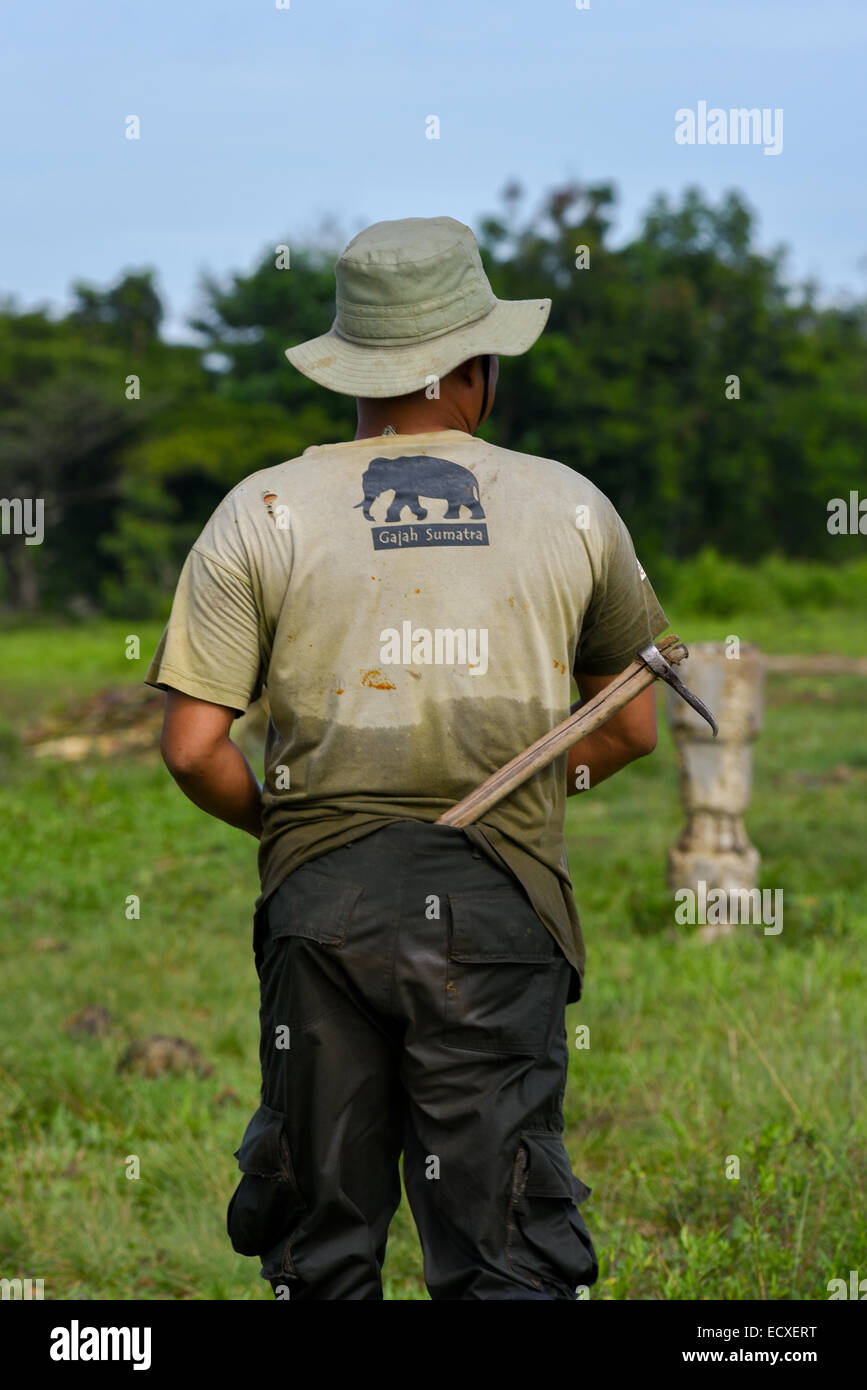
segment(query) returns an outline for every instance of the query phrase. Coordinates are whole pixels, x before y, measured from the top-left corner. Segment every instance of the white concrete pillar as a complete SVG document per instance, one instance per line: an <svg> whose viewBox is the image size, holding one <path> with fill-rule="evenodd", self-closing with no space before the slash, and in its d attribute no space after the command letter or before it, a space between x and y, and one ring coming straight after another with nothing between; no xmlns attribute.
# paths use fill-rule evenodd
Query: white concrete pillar
<svg viewBox="0 0 867 1390"><path fill-rule="evenodd" d="M686 824L668 858L668 885L675 890L687 888L698 894L702 879L708 891L757 888L760 854L748 839L742 818L751 794L752 741L760 730L762 717L764 663L759 648L730 638L726 643L689 644L690 655L677 669L685 683L705 702L718 719L719 733L715 740L707 723L671 689L667 689L668 715L677 751ZM707 940L734 932L730 912L727 924L705 924L698 933Z"/></svg>

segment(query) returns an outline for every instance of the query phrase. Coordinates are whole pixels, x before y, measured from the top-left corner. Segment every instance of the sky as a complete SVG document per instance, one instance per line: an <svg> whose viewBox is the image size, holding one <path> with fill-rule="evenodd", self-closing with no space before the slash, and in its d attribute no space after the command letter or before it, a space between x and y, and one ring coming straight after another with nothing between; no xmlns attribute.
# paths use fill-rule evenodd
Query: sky
<svg viewBox="0 0 867 1390"><path fill-rule="evenodd" d="M329 221L340 246L372 221L411 216L451 215L477 230L481 218L501 211L501 190L514 179L523 186L528 215L551 189L569 182L612 182L617 189L612 245L630 239L656 192L675 200L693 183L713 202L737 188L755 212L760 249L788 245L787 279L818 281L824 300L867 297L867 103L867 3L863 0L619 0L531 0L175 0L86 0L86 4L6 0L0 56L0 246L0 292L22 306L68 310L74 279L107 288L125 271L154 266L167 311L164 337L195 342L186 321L198 306L200 276L251 271L268 248L303 245ZM767 130L756 143L731 143L731 109L766 111ZM727 141L678 143L701 104L722 111L713 132ZM139 139L128 139L129 117L138 117ZM432 115L439 121L439 139L428 138Z"/></svg>

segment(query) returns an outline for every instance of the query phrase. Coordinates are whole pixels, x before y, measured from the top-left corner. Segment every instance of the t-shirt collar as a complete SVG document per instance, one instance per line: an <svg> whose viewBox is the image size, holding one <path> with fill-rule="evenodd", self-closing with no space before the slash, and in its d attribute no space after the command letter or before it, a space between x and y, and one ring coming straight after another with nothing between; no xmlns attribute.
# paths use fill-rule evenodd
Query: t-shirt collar
<svg viewBox="0 0 867 1390"><path fill-rule="evenodd" d="M375 435L351 440L310 446L304 450L303 456L322 450L346 449L353 447L375 448L386 444L410 442L446 442L452 440L473 440L475 436L456 429L438 430L419 433Z"/></svg>

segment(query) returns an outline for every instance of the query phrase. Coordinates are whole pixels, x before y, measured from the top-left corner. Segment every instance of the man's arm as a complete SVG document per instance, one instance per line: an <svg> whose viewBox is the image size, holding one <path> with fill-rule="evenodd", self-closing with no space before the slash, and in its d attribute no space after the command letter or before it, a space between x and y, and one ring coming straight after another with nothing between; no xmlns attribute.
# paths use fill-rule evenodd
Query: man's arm
<svg viewBox="0 0 867 1390"><path fill-rule="evenodd" d="M587 735L569 749L567 757L567 796L594 787L632 761L653 752L657 741L656 695L654 682L601 726ZM582 704L616 680L618 675L585 675L576 673L576 680L581 697L571 708L572 714ZM588 785L576 787L577 771L582 766L588 769L586 778L579 779Z"/></svg>
<svg viewBox="0 0 867 1390"><path fill-rule="evenodd" d="M235 827L245 830L259 840L261 835L262 788L240 748L228 736L236 711L225 706L211 703L169 688L167 692L161 743L162 756L173 778L188 798L203 810Z"/></svg>

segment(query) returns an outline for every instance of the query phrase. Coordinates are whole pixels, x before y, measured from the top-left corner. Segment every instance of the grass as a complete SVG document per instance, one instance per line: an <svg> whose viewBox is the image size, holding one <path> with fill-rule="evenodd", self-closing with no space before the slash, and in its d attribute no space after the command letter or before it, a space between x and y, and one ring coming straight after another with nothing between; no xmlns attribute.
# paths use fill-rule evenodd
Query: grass
<svg viewBox="0 0 867 1390"><path fill-rule="evenodd" d="M764 727L755 747L755 790L745 823L762 856L761 884L784 889L784 930L776 937L748 925L711 946L674 924L664 861L681 823L673 749L663 718L658 752L567 807L567 845L588 951L585 998L567 1012L567 1032L587 1023L591 1047L573 1051L566 1097L566 1140L576 1173L594 1190L583 1210L600 1254L600 1278L590 1297L622 1299L826 1299L828 1280L867 1268L864 1095L867 1064L864 693L858 678L775 676L769 679ZM140 624L142 661L126 661L121 623L3 631L0 767L5 783L0 855L8 871L0 915L6 1045L0 1077L0 1275L44 1277L49 1299L270 1299L256 1262L234 1255L224 1232L225 1206L238 1178L232 1154L258 1101L258 1001L251 949L252 905L258 889L252 841L200 813L180 795L156 757L63 764L30 759L17 744L23 726L68 698L141 677L161 626ZM737 635L770 651L867 653L865 618L839 611L782 622L744 614L725 621L679 614L674 626L688 642ZM145 1033L183 1034L214 1064L211 1076L141 1079L114 1070L126 1040ZM405 1201L392 1226L385 1276L387 1299L426 1299L418 1243ZM104 1005L115 1021L110 1037L73 1039L63 1021L88 1003ZM138 1181L124 1176L131 1155L141 1160ZM125 916L132 894L140 899L140 917ZM67 949L34 949L43 937Z"/></svg>

